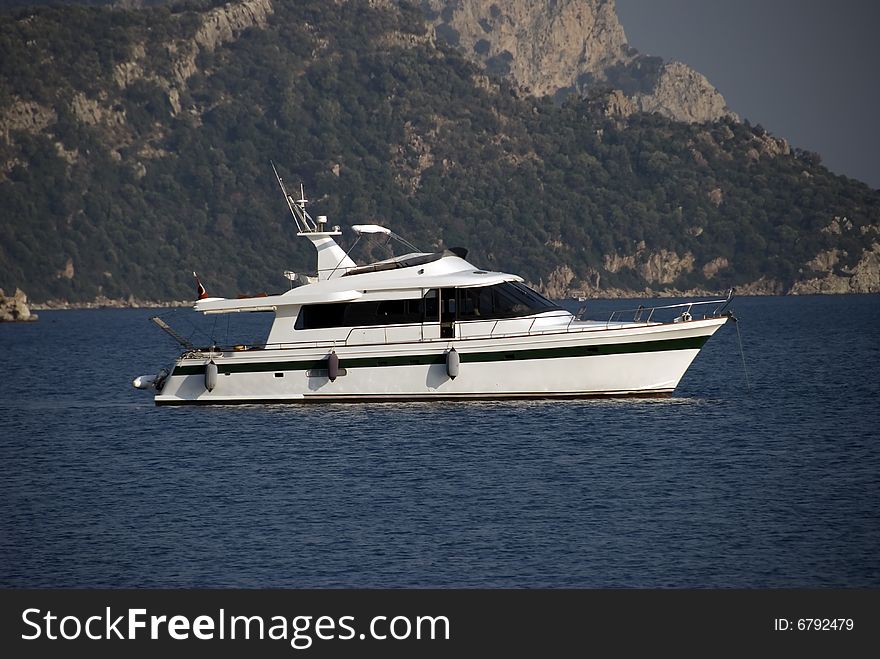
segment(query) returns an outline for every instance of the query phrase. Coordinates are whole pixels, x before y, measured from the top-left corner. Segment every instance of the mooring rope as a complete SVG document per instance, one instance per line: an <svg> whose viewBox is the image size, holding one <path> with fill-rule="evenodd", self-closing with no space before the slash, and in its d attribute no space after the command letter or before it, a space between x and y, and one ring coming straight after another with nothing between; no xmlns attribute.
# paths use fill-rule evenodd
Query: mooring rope
<svg viewBox="0 0 880 659"><path fill-rule="evenodd" d="M744 352L739 324L739 320L734 316L730 316L734 321L736 328L740 353L747 387L747 391L750 395L751 391L749 378Z"/></svg>

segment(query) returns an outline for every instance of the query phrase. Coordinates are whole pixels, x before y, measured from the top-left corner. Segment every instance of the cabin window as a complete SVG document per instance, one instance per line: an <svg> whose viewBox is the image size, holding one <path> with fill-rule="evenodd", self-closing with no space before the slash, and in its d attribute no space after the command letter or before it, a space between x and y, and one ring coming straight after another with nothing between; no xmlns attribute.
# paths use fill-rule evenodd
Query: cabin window
<svg viewBox="0 0 880 659"><path fill-rule="evenodd" d="M384 325L415 324L423 322L426 304L422 299L409 299L362 302L304 305L301 309L294 326L295 330ZM437 308L436 291L432 291L434 295L433 305L435 317Z"/></svg>
<svg viewBox="0 0 880 659"><path fill-rule="evenodd" d="M493 286L459 289L450 288L429 290L423 298L417 299L303 305L294 326L296 330L341 327L412 324L438 322L448 325L456 321L498 319L528 316L561 308L556 304L519 282L505 282Z"/></svg>
<svg viewBox="0 0 880 659"><path fill-rule="evenodd" d="M423 319L424 309L424 305L422 299L409 299L405 300L388 300L380 302L377 309L378 324L406 324L421 323Z"/></svg>
<svg viewBox="0 0 880 659"><path fill-rule="evenodd" d="M343 326L346 304L318 304L312 305L302 306L295 324L295 329L311 329L337 327Z"/></svg>
<svg viewBox="0 0 880 659"><path fill-rule="evenodd" d="M380 302L376 301L372 302L349 303L344 306L345 310L343 316L342 326L350 327L381 324L378 313Z"/></svg>

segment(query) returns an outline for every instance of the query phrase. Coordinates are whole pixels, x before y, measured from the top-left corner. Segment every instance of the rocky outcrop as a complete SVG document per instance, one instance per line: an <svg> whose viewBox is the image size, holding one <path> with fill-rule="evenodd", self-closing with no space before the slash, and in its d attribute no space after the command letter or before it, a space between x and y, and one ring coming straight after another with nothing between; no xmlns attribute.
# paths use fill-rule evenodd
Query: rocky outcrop
<svg viewBox="0 0 880 659"><path fill-rule="evenodd" d="M644 242L639 242L636 253L627 255L613 254L604 255L603 264L605 272L615 274L624 269L631 269L638 273L649 285L641 290L601 286L602 277L601 272L589 267L586 272L577 273L566 263L555 268L547 277L529 285L551 299L573 298L623 298L660 296L667 297L685 294L696 295L713 295L718 292L694 289L684 292L669 287L680 275L694 270L694 256L688 253L681 257L673 251L662 249L650 253L646 248ZM655 290L649 284L659 284L662 288Z"/></svg>
<svg viewBox="0 0 880 659"><path fill-rule="evenodd" d="M114 81L118 87L125 88L144 76L144 70L141 63L146 61L146 51L143 43L134 42L130 48L130 60L117 64L114 68Z"/></svg>
<svg viewBox="0 0 880 659"><path fill-rule="evenodd" d="M77 119L82 123L90 125L104 125L108 127L124 126L126 120L125 110L120 107L109 107L94 99L89 99L83 92L77 92L73 97L70 107Z"/></svg>
<svg viewBox="0 0 880 659"><path fill-rule="evenodd" d="M856 265L850 268L842 267L841 262L848 256L845 250L831 249L821 252L804 265L806 272L821 273L817 276L800 279L789 286L779 280L763 277L755 281L735 287L737 295L757 295L858 294L880 293L880 243L875 242L869 249L865 249ZM681 274L693 270L694 258L689 252L680 258L675 252L662 249L652 253L646 251L643 243L639 243L636 253L628 255L613 254L604 256L604 268L611 273L616 273L625 268L633 269L649 284L659 284L665 287L657 291L648 286L644 291L611 289L592 292L591 296L614 297L628 297L644 295L692 295L715 294L711 291L696 289L689 291L679 291L667 287ZM707 282L731 264L726 257L716 257L702 266L702 273Z"/></svg>
<svg viewBox="0 0 880 659"><path fill-rule="evenodd" d="M664 249L653 252L647 251L643 241L638 244L635 254L630 255L610 254L604 256L603 263L606 270L615 274L624 268L635 270L647 283L671 284L682 274L693 271L695 258L689 252L680 257L676 252Z"/></svg>
<svg viewBox="0 0 880 659"><path fill-rule="evenodd" d="M819 294L876 293L880 292L880 243L875 241L863 249L855 265L847 266L853 260L847 251L839 248L831 248L820 252L813 258L804 264L803 272L808 276L793 284L788 293L796 295ZM853 235L856 231L856 225L848 217L834 216L829 224L821 229L820 233L835 236ZM876 224L863 224L858 227L858 234L862 236L880 233Z"/></svg>
<svg viewBox="0 0 880 659"><path fill-rule="evenodd" d="M146 79L158 83L167 90L181 88L191 76L197 72L196 58L202 50L211 52L224 43L234 41L243 30L253 27L264 27L273 10L271 0L241 0L228 3L204 13L200 18L199 25L191 41L178 41L165 44L165 50L172 58L171 79L166 79L150 73L146 50L143 43L135 43L131 49L131 59L115 66L114 79L119 88L127 87L137 80Z"/></svg>
<svg viewBox="0 0 880 659"><path fill-rule="evenodd" d="M9 106L3 109L0 115L0 134L5 140L9 140L11 131L21 130L31 133L38 133L57 121L57 115L54 109L44 106L36 102L22 99L14 96Z"/></svg>
<svg viewBox="0 0 880 659"><path fill-rule="evenodd" d="M15 293L11 296L7 297L2 289L0 289L0 322L17 322L36 321L39 317L31 312L28 305L27 295L20 289L16 288Z"/></svg>
<svg viewBox="0 0 880 659"><path fill-rule="evenodd" d="M757 144L757 149L760 155L770 158L775 158L781 156L786 156L791 154L791 147L787 140L783 138L778 138L774 137L768 133L765 132L759 135L756 135L754 139Z"/></svg>
<svg viewBox="0 0 880 659"><path fill-rule="evenodd" d="M851 292L860 293L876 293L880 292L880 244L874 243L870 250L864 250L862 257L853 270L852 276L850 280L850 288Z"/></svg>
<svg viewBox="0 0 880 659"><path fill-rule="evenodd" d="M603 263L605 269L609 272L616 273L624 268L635 269L635 255L622 256L624 255L614 254L607 254L604 256Z"/></svg>
<svg viewBox="0 0 880 659"><path fill-rule="evenodd" d="M23 99L17 96L13 95L5 107L0 107L0 147L5 144L14 144L13 131L23 131L30 134L38 134L57 122L57 114L54 109L33 101ZM0 155L6 156L0 159L0 181L17 166L28 166L27 161L18 157L14 150L3 153L6 149L0 148Z"/></svg>
<svg viewBox="0 0 880 659"><path fill-rule="evenodd" d="M74 279L75 273L75 268L73 260L70 256L67 260L63 269L56 272L56 279L60 279L62 278L70 280Z"/></svg>
<svg viewBox="0 0 880 659"><path fill-rule="evenodd" d="M633 101L642 112L654 112L675 120L691 123L711 122L726 116L737 118L728 108L722 95L711 84L706 77L680 62L670 62L662 67L655 86L649 93L636 94Z"/></svg>
<svg viewBox="0 0 880 659"><path fill-rule="evenodd" d="M675 252L663 249L658 252L649 255L647 259L636 269L645 280L651 283L670 284L682 274L692 271L694 266L694 257L690 252L680 256Z"/></svg>
<svg viewBox="0 0 880 659"><path fill-rule="evenodd" d="M551 95L560 89L573 86L581 74L597 72L625 57L626 36L618 20L613 2L604 0L558 0L552 3L541 0L425 0L422 5L438 37L456 46L495 73L509 74L517 83L528 88L536 95Z"/></svg>
<svg viewBox="0 0 880 659"><path fill-rule="evenodd" d="M703 275L708 280L713 278L721 270L729 266L729 262L727 258L723 257L716 257L705 264L702 268Z"/></svg>
<svg viewBox="0 0 880 659"><path fill-rule="evenodd" d="M492 73L506 76L536 95L554 95L568 91L585 91L588 87L621 85L621 76L637 85L639 89L623 89L632 104L622 103L619 97L612 98L608 105L609 115L626 116L635 110L659 113L676 120L688 122L713 121L726 116L738 119L727 107L723 97L704 76L679 62L670 62L656 68L659 58L646 58L628 45L624 30L617 16L614 0L507 0L422 0L421 5L438 38L458 48Z"/></svg>
<svg viewBox="0 0 880 659"><path fill-rule="evenodd" d="M737 295L753 296L782 295L786 294L786 288L783 283L775 279L762 276L758 280L742 285L736 287L735 291Z"/></svg>
<svg viewBox="0 0 880 659"><path fill-rule="evenodd" d="M598 101L601 105L600 109L606 118L617 119L626 119L638 110L636 104L620 90L612 89Z"/></svg>
<svg viewBox="0 0 880 659"><path fill-rule="evenodd" d="M821 232L833 235L841 235L844 231L848 231L852 230L853 226L852 222L846 217L835 216L829 224L821 229Z"/></svg>
<svg viewBox="0 0 880 659"><path fill-rule="evenodd" d="M709 200L714 206L719 207L723 202L724 197L722 189L717 187L706 193Z"/></svg>
<svg viewBox="0 0 880 659"><path fill-rule="evenodd" d="M830 272L838 263L841 257L844 257L848 254L844 251L836 249L830 249L819 253L813 259L806 263L806 266L812 270L819 272Z"/></svg>
<svg viewBox="0 0 880 659"><path fill-rule="evenodd" d="M218 45L234 40L242 30L252 27L264 27L269 17L273 12L271 0L244 0L237 2L231 2L209 12L202 18L201 25L195 34L194 41L202 48L212 52Z"/></svg>
<svg viewBox="0 0 880 659"><path fill-rule="evenodd" d="M570 285L575 278L575 274L569 265L564 264L559 266L549 275L546 284L542 278L534 287L547 297L551 299L561 299L570 296L571 292Z"/></svg>
<svg viewBox="0 0 880 659"><path fill-rule="evenodd" d="M165 92L174 115L181 111L180 94L186 86L188 79L198 71L196 59L201 51L212 52L219 46L235 40L242 31L254 27L264 27L273 11L271 0L238 0L213 9L200 16L199 26L191 40L166 43L165 49L172 61L170 68L171 76L167 78L151 72L144 44L135 44L131 50L131 59L115 66L114 79L118 87L124 88L139 80L145 80L158 84Z"/></svg>
<svg viewBox="0 0 880 659"><path fill-rule="evenodd" d="M794 295L819 294L874 293L880 292L880 243L873 243L870 249L864 250L858 263L851 269L843 269L841 274L834 272L829 272L823 276L808 279L796 282L788 292ZM829 270L837 264L839 256L845 254L833 249L818 255L806 265L815 270L825 269Z"/></svg>
<svg viewBox="0 0 880 659"><path fill-rule="evenodd" d="M850 290L850 278L832 273L820 278L815 278L796 282L792 287L789 293L793 295L833 294L842 294L854 292Z"/></svg>

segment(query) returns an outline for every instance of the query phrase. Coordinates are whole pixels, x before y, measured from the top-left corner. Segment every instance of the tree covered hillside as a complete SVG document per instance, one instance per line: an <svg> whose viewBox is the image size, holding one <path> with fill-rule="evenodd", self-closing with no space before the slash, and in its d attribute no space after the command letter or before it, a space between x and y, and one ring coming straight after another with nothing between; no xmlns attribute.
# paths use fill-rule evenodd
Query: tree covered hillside
<svg viewBox="0 0 880 659"><path fill-rule="evenodd" d="M483 267L516 272L553 294L599 294L610 289L655 290L761 285L766 291L809 290L809 280L871 290L880 221L880 194L861 183L828 172L815 154L800 152L748 123L684 124L623 109L610 89L556 103L551 98L534 98L476 68L431 35L418 8L404 3L380 8L365 0L345 2L249 0L230 4L202 1L134 10L80 7L20 10L0 16L0 288L25 288L33 299L114 297L191 298L191 271L197 269L213 294L230 295L284 289L283 270L305 271L314 266L313 248L296 234L269 164L274 159L287 183L304 182L313 215L328 214L331 224L382 223L426 250L458 245L470 248L469 260Z"/></svg>

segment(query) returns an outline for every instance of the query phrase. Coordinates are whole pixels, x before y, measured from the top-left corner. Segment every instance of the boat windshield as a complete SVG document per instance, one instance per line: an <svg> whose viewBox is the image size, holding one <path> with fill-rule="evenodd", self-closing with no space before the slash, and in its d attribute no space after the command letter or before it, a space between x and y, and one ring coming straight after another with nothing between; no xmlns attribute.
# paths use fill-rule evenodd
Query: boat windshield
<svg viewBox="0 0 880 659"><path fill-rule="evenodd" d="M473 320L500 319L534 315L548 311L559 310L559 306L532 289L519 282L506 282L492 286L457 289L457 320Z"/></svg>

